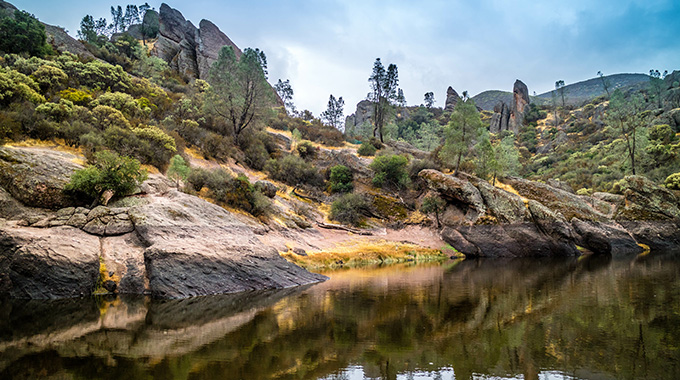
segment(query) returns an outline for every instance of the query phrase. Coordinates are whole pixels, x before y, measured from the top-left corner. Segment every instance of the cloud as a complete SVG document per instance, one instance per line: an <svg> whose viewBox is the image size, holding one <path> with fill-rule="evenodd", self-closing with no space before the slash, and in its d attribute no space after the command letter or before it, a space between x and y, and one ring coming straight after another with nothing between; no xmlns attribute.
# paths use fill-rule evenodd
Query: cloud
<svg viewBox="0 0 680 380"><path fill-rule="evenodd" d="M523 80L531 91L544 92L552 89L555 81L561 79L571 83L593 77L598 70L611 74L619 72L647 72L651 68L672 70L680 59L680 3L673 0L573 0L566 2L534 0L481 0L477 1L449 0L423 1L331 0L323 1L301 0L256 2L241 0L226 2L215 0L195 0L190 3L183 1L168 1L169 5L178 9L196 25L203 18L210 19L240 47L259 47L268 54L271 83L280 79L291 79L297 108L311 110L317 115L325 109L329 93L346 99L346 113L353 112L354 105L367 95L369 77L374 59L380 56L384 63L395 63L399 67L400 83L410 104L420 104L424 93L433 90L440 106L444 101L446 88L450 85L460 92L467 90L472 94L491 89L511 90L515 79ZM14 3L47 22L66 26L74 35L82 16L107 17L110 3L103 1L46 2L37 0L25 0Z"/></svg>

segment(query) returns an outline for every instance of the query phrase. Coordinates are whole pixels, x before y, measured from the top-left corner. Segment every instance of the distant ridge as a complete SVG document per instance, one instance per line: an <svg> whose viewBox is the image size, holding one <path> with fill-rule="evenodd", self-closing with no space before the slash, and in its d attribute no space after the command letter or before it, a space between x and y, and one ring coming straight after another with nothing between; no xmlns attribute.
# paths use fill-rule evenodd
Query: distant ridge
<svg viewBox="0 0 680 380"><path fill-rule="evenodd" d="M570 105L578 105L591 100L599 96L606 95L601 79L597 77L565 86L566 103ZM634 74L625 73L609 75L604 78L610 82L610 92L613 92L616 88L628 90L642 89L646 87L650 77L645 74ZM472 97L476 105L485 110L492 111L495 105L502 101L509 105L512 101L513 93L508 91L494 90L486 90ZM535 96L530 96L532 103L543 104L550 104L552 100L552 94L554 90Z"/></svg>
<svg viewBox="0 0 680 380"><path fill-rule="evenodd" d="M565 91L567 103L571 105L577 105L591 100L599 96L606 95L601 78L593 78L587 80L571 84L565 86ZM641 89L647 86L650 78L647 74L615 74L603 77L610 82L610 93L617 89ZM540 94L536 97L542 99L551 101L554 90Z"/></svg>

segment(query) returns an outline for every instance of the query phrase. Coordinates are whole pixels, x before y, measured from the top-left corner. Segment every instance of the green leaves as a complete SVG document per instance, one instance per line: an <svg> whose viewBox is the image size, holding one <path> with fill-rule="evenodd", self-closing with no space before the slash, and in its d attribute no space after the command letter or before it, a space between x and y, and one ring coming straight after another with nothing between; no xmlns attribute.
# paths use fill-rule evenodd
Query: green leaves
<svg viewBox="0 0 680 380"><path fill-rule="evenodd" d="M113 191L116 196L122 196L130 194L139 184L145 180L147 176L146 171L141 169L139 161L129 157L122 157L110 151L102 151L95 153L94 164L77 171L72 175L70 183L65 188L65 190L76 194L84 194L92 199L96 199L107 190Z"/></svg>

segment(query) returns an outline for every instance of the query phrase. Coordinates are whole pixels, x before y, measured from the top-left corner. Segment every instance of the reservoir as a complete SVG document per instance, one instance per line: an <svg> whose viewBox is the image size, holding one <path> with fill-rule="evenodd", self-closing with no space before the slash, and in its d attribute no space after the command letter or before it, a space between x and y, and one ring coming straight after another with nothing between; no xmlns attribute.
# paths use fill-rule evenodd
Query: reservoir
<svg viewBox="0 0 680 380"><path fill-rule="evenodd" d="M329 281L302 288L172 300L122 296L59 300L0 300L0 379L348 379L680 379L680 255L658 254L621 258L589 256L564 259L498 259L450 261L442 264L351 269L328 272Z"/></svg>

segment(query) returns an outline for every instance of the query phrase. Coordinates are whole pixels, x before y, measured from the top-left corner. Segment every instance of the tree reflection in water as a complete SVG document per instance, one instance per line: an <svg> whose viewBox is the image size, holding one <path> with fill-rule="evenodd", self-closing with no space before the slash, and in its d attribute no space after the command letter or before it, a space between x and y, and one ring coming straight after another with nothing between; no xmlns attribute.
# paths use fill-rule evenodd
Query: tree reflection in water
<svg viewBox="0 0 680 380"><path fill-rule="evenodd" d="M394 267L333 272L328 282L301 289L165 301L126 297L52 301L2 301L0 324L0 378L66 377L95 379L138 378L188 379L462 379L513 378L536 379L612 378L621 379L680 379L680 262L676 256L651 256L618 260L598 256L567 259L468 260L437 266Z"/></svg>

